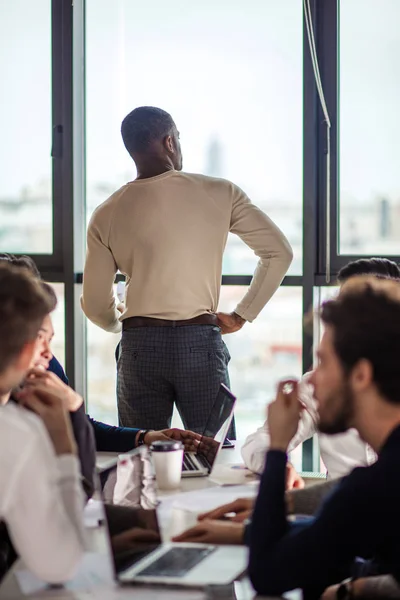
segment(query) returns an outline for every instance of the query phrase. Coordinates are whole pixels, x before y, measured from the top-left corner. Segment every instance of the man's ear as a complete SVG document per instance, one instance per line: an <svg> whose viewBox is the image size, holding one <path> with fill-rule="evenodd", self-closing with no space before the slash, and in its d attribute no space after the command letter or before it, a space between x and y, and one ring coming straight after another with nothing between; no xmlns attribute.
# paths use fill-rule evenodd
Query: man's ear
<svg viewBox="0 0 400 600"><path fill-rule="evenodd" d="M166 149L170 154L174 154L175 153L175 149L173 137L170 135L169 135L164 138L164 145Z"/></svg>
<svg viewBox="0 0 400 600"><path fill-rule="evenodd" d="M363 391L372 385L374 376L373 369L371 362L366 359L360 359L353 368L351 376L351 383L354 391L359 392Z"/></svg>
<svg viewBox="0 0 400 600"><path fill-rule="evenodd" d="M18 357L14 363L16 368L20 371L27 371L30 367L35 350L36 340L32 340L34 341L27 342L24 346Z"/></svg>

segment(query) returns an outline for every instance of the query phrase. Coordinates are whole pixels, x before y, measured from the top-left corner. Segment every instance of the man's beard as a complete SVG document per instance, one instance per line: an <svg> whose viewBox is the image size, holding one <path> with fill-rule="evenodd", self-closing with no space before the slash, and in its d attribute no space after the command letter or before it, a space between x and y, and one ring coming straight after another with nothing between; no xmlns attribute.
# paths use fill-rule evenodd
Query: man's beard
<svg viewBox="0 0 400 600"><path fill-rule="evenodd" d="M345 381L341 389L332 394L327 401L327 404L333 404L337 398L341 398L340 408L337 413L330 422L319 422L318 428L321 433L333 435L346 432L352 425L351 424L354 412L354 401L352 392L348 381Z"/></svg>

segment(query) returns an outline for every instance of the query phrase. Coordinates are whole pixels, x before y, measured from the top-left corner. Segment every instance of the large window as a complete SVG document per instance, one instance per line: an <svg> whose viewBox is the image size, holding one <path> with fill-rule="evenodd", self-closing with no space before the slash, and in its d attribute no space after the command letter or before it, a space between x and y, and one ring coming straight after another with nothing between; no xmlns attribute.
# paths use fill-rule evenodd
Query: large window
<svg viewBox="0 0 400 600"><path fill-rule="evenodd" d="M239 0L216 3L210 0L185 4L178 0L146 4L122 0L111 3L105 0L86 0L86 146L88 215L117 188L135 177L134 165L124 149L120 134L120 122L129 111L140 105L161 106L173 115L181 134L185 170L230 179L239 185L282 229L293 245L295 257L290 273L302 274L302 8L300 0L289 0L283 3L251 1L245 5ZM264 421L266 400L271 400L276 376L301 372L302 335L302 302L300 289L286 289L280 291L253 325L247 325L239 334L225 338L233 356L230 369L232 388L239 397L237 413L239 436L243 437ZM93 415L115 422L116 416L114 351L118 338L88 325L89 408ZM222 272L226 275L251 275L256 267L257 257L235 236L229 236ZM220 306L232 309L245 291L245 287L224 286ZM284 330L276 326L280 314L285 318Z"/></svg>
<svg viewBox="0 0 400 600"><path fill-rule="evenodd" d="M52 116L51 103L51 0L12 0L11 2L1 1L0 6L0 67L1 93L0 128L1 133L0 156L0 251L36 254L51 254L53 249L52 228L52 182L51 147Z"/></svg>
<svg viewBox="0 0 400 600"><path fill-rule="evenodd" d="M120 336L109 334L89 323L85 334L85 321L79 303L83 262L83 239L88 217L113 191L136 176L134 166L124 149L120 135L120 120L135 107L148 104L161 106L172 114L181 133L185 170L232 179L282 228L294 249L294 262L282 286L254 323L225 338L232 357L230 368L232 388L238 396L237 421L239 439L263 423L267 403L272 399L278 378L300 374L311 366L321 327L315 318L310 331L302 326L305 314L331 292L339 267L358 256L386 255L400 261L400 186L398 178L400 123L396 102L400 95L396 59L400 45L398 0L309 0L321 79L331 123L330 204L327 200L327 129L319 103L304 21L302 0L248 0L213 0L140 3L136 0L18 0L0 3L0 73L2 85L0 172L0 251L33 254L46 279L55 283L60 303L55 313L55 354L66 367L70 380L86 396L90 413L106 422L117 423L115 349ZM220 308L231 311L250 283L257 259L239 239L230 235L224 259ZM319 469L317 446L309 441L291 457L298 468Z"/></svg>
<svg viewBox="0 0 400 600"><path fill-rule="evenodd" d="M400 153L400 114L398 109L400 98L400 81L398 75L398 56L400 52L400 3L396 0L345 0L340 7L340 254L400 255L400 180L399 175Z"/></svg>

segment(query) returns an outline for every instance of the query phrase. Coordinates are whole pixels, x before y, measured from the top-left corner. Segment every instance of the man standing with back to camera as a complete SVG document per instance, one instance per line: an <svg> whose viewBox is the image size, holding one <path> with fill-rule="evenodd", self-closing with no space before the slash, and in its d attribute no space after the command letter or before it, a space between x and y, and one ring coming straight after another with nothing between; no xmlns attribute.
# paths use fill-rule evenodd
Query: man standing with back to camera
<svg viewBox="0 0 400 600"><path fill-rule="evenodd" d="M121 425L154 428L169 428L175 402L185 427L197 432L202 432L222 381L229 386L228 365L230 355L220 335L239 331L246 321L253 321L278 288L292 260L292 250L284 235L262 211L252 204L243 191L231 182L201 175L182 172L182 156L178 130L171 116L160 108L140 107L128 114L122 122L121 131L125 147L136 164L137 178L122 187L95 210L88 227L86 264L84 271L82 305L85 314L92 322L110 332L122 331L117 387L119 420ZM248 291L232 313L217 312L220 292L223 254L229 231L237 234L260 258ZM118 270L126 276L125 308L119 313L113 291L113 281ZM235 439L234 424L229 435Z"/></svg>

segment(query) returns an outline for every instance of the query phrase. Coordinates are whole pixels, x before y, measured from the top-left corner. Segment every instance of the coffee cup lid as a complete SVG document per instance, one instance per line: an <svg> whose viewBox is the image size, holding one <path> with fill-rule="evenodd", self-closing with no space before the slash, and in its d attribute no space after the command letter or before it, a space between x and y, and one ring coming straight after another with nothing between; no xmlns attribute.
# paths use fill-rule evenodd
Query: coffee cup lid
<svg viewBox="0 0 400 600"><path fill-rule="evenodd" d="M150 449L154 452L166 452L171 451L182 450L183 448L183 444L179 441L172 440L168 441L154 441L150 447Z"/></svg>

